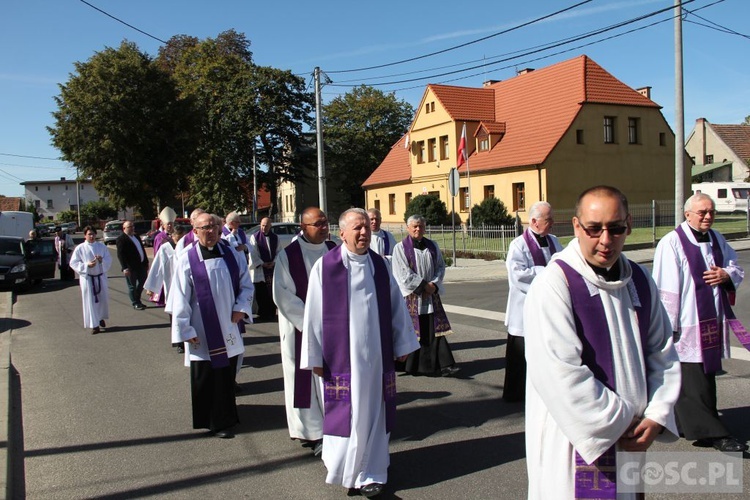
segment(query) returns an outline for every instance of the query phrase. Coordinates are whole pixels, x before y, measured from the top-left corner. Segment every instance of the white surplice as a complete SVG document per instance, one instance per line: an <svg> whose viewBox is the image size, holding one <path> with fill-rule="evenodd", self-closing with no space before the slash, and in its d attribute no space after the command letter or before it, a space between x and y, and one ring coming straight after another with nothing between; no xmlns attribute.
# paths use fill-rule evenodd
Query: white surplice
<svg viewBox="0 0 750 500"><path fill-rule="evenodd" d="M663 304L667 311L673 331L679 332L679 340L675 343L675 347L682 362L699 363L703 362L694 281L691 276L687 259L678 234L673 230L660 240L655 251L653 263L653 276L658 286ZM744 270L738 265L736 252L732 249L721 234L715 232L724 260L724 269L728 274L735 288L739 287L744 277ZM722 355L725 359L730 357L729 330L720 296L720 288L714 287L714 303L723 334ZM711 243L698 243L695 238L687 222L683 222L681 226L691 244L698 246L707 266L715 265L711 249Z"/></svg>
<svg viewBox="0 0 750 500"><path fill-rule="evenodd" d="M389 261L391 260L395 247L397 243L392 233L381 228L378 232L371 232L370 249L376 253L384 257ZM389 244L389 254L385 256L385 244L386 238Z"/></svg>
<svg viewBox="0 0 750 500"><path fill-rule="evenodd" d="M544 270L545 266L536 266L526 241L523 236L519 236L509 244L506 260L506 266L508 273L509 292L506 308L505 323L508 334L524 337L523 316L523 308L527 292L535 277ZM540 247L536 239L532 238L533 244L540 248L546 261L549 262L552 250L548 247ZM556 252L559 252L562 248L559 242L555 236L549 235Z"/></svg>
<svg viewBox="0 0 750 500"><path fill-rule="evenodd" d="M265 275L263 266L264 262L261 257L258 247L259 244L256 238L257 232L255 232L248 237L249 257L249 266L251 270L251 276L254 283L257 283L265 281ZM265 245L269 254L272 254L270 246L270 237L267 236ZM274 260L280 251L280 244L277 243L276 254L271 255Z"/></svg>
<svg viewBox="0 0 750 500"><path fill-rule="evenodd" d="M440 249L433 240L437 250L436 261L434 263L429 249L420 250L415 247L414 249L416 270L414 271L410 268L404 251L403 242L399 242L394 249L392 261L393 274L404 298L410 295L424 282L431 282L437 286L438 293L442 297L445 291L443 284L445 272L445 265ZM434 312L431 294L425 297L420 293L418 300L418 314L422 315Z"/></svg>
<svg viewBox="0 0 750 500"><path fill-rule="evenodd" d="M164 289L164 300L168 298L173 279L173 275L176 264L177 254L169 241L167 241L159 247L150 268L147 279L144 284L144 289L152 292L156 294L160 292L163 285Z"/></svg>
<svg viewBox="0 0 750 500"><path fill-rule="evenodd" d="M374 267L369 255L357 255L350 252L342 245L332 251L341 251L343 262L349 273L349 313L352 418L351 423L351 435L347 437L324 435L322 457L328 472L325 482L355 489L372 482L386 484L389 461L388 444L389 436L385 429L385 406L382 389L383 372L380 330L374 275ZM323 367L322 300L322 263L320 259L313 267L310 277L304 319L301 366L305 368ZM420 348L413 326L398 287L389 272L394 358L404 356Z"/></svg>
<svg viewBox="0 0 750 500"><path fill-rule="evenodd" d="M323 404L322 379L316 375L312 374L310 408L294 408L295 366L295 330L302 331L305 306L304 301L297 297L295 285L290 272L288 256L285 248L277 254L272 287L273 299L278 309L278 316L287 421L290 437L295 439L314 440L323 439ZM308 276L315 262L327 252L328 248L325 243L316 244L310 243L302 238L298 238L306 272Z"/></svg>
<svg viewBox="0 0 750 500"><path fill-rule="evenodd" d="M248 264L248 256L244 250L238 251L237 248L238 246L243 244L241 238L239 234L240 231L244 232L240 227L234 233L229 227L225 225L225 227L231 231L227 234L223 234L222 230L221 238L229 243L236 253L241 255L244 261L244 265L247 266ZM246 235L246 240L248 239Z"/></svg>
<svg viewBox="0 0 750 500"><path fill-rule="evenodd" d="M110 252L102 242L89 243L85 241L76 247L71 257L70 266L79 276L79 282L82 296L84 328L98 328L101 320L105 320L109 318L107 273L112 263ZM100 274L101 289L99 293L97 303L94 295L92 277ZM88 267L88 262L93 261L96 256L101 256L103 260L92 267Z"/></svg>
<svg viewBox="0 0 750 500"><path fill-rule="evenodd" d="M170 291L172 306L172 343L184 342L197 336L199 343L185 343L186 352L185 363L188 367L190 361L210 361L206 337L189 261L189 252L196 252L200 261L205 264L213 300L215 305L219 323L229 358L243 354L245 349L237 324L232 322L232 313L236 311L244 313L252 319L252 303L254 289L243 257L237 252L231 249L232 255L239 268L239 294L235 297L230 273L222 257L203 260L200 250L200 246L196 243L179 254ZM230 250L216 244L221 252Z"/></svg>
<svg viewBox="0 0 750 500"><path fill-rule="evenodd" d="M624 257L619 260L621 277L619 281L608 282L596 275L581 254L578 240L574 239L563 251L556 254L544 272L536 278L529 289L524 310L525 328L535 334L526 337L527 380L526 403L526 449L530 499L574 498L575 451L590 464L618 441L636 417L648 418L664 426L676 435L673 410L680 388L680 368L674 348L669 320L660 300L655 284L650 279L651 299L651 315L646 346L642 346L633 300L637 295L631 280L632 270ZM581 274L591 293L598 293L602 300L611 339L615 391L607 389L581 361L582 344L577 334L567 281L561 268L553 262L560 258Z"/></svg>

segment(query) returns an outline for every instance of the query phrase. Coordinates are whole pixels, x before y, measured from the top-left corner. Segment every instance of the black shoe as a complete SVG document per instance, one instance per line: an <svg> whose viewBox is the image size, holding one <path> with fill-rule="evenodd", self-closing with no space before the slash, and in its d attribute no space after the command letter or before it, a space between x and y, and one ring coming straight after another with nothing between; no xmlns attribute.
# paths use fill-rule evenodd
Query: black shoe
<svg viewBox="0 0 750 500"><path fill-rule="evenodd" d="M99 327L95 327L91 330L91 334L94 335L99 334L101 330L100 329Z"/></svg>
<svg viewBox="0 0 750 500"><path fill-rule="evenodd" d="M143 304L139 303L140 304L136 304L132 307L137 310L145 310L146 308L147 307Z"/></svg>
<svg viewBox="0 0 750 500"><path fill-rule="evenodd" d="M743 452L748 450L748 446L743 442L732 436L728 436L726 437L713 439L712 444L713 448L719 451L724 452Z"/></svg>
<svg viewBox="0 0 750 500"><path fill-rule="evenodd" d="M457 365L452 365L441 370L441 376L446 377L448 377L456 375L460 370L460 369Z"/></svg>
<svg viewBox="0 0 750 500"><path fill-rule="evenodd" d="M221 439L233 439L235 436L235 434L228 430L222 430L218 431L209 431L207 434L210 436L217 437Z"/></svg>
<svg viewBox="0 0 750 500"><path fill-rule="evenodd" d="M181 345L177 347L177 352L181 354L184 354L185 352L184 346L182 345Z"/></svg>
<svg viewBox="0 0 750 500"><path fill-rule="evenodd" d="M369 498L374 497L378 495L382 492L383 488L383 484L377 483L370 483L360 488L360 493L361 495Z"/></svg>
<svg viewBox="0 0 750 500"><path fill-rule="evenodd" d="M315 456L319 456L322 454L323 442L322 440L317 440L319 441L316 441L313 447L313 455Z"/></svg>
<svg viewBox="0 0 750 500"><path fill-rule="evenodd" d="M244 392L244 390L242 386L239 383L235 382L235 385L234 390L235 394L239 394Z"/></svg>
<svg viewBox="0 0 750 500"><path fill-rule="evenodd" d="M100 328L106 328L106 324L104 320L100 320L99 325Z"/></svg>

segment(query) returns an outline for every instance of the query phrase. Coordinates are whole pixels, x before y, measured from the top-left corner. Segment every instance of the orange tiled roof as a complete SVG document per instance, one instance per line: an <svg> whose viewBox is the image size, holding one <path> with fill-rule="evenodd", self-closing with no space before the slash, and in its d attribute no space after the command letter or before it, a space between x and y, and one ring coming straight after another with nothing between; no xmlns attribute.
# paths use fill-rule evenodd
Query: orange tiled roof
<svg viewBox="0 0 750 500"><path fill-rule="evenodd" d="M365 181L362 186L365 187L375 185L397 183L405 182L410 180L411 172L409 164L409 155L410 151L405 146L405 142L409 134L407 134L394 144L384 160L380 165Z"/></svg>
<svg viewBox="0 0 750 500"><path fill-rule="evenodd" d="M583 105L587 103L603 103L660 108L657 104L617 79L588 57L584 55L481 88L454 87L443 85L428 86L455 121L479 122L505 124L505 135L489 152L474 152L469 156L469 165L472 171L493 170L500 168L542 164L568 129ZM366 187L409 180L411 173L407 151L402 146L399 154L394 154L395 147L362 186ZM466 163L459 169L465 172Z"/></svg>
<svg viewBox="0 0 750 500"><path fill-rule="evenodd" d="M20 211L21 207L21 201L24 199L20 197L0 197L0 211Z"/></svg>
<svg viewBox="0 0 750 500"><path fill-rule="evenodd" d="M479 132L483 128L490 134L504 134L506 131L506 124L503 122L490 122L482 121L476 131L474 135L476 137Z"/></svg>
<svg viewBox="0 0 750 500"><path fill-rule="evenodd" d="M742 159L746 161L750 160L750 125L718 124L709 124L720 138Z"/></svg>

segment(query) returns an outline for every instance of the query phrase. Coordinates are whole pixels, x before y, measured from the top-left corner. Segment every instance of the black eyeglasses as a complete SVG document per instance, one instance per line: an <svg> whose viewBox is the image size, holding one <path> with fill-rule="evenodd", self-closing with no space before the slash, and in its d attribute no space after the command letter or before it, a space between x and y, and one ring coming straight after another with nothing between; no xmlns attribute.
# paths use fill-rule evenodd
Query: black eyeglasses
<svg viewBox="0 0 750 500"><path fill-rule="evenodd" d="M314 223L302 223L302 225L309 226L313 226L317 228L320 228L325 227L329 225L329 222L326 220L319 220L321 221L317 221Z"/></svg>
<svg viewBox="0 0 750 500"><path fill-rule="evenodd" d="M713 218L716 214L716 210L703 210L699 211L688 211L695 214L699 216L701 219L706 217L708 215L712 216Z"/></svg>
<svg viewBox="0 0 750 500"><path fill-rule="evenodd" d="M593 226L585 226L579 222L579 224L582 229L586 234L588 236L592 238L596 238L600 237L605 230L607 231L610 236L620 236L624 234L628 229L627 225L617 225L608 227L595 225Z"/></svg>
<svg viewBox="0 0 750 500"><path fill-rule="evenodd" d="M198 227L195 228L204 231L208 231L212 230L216 228L216 225L212 224L207 225Z"/></svg>

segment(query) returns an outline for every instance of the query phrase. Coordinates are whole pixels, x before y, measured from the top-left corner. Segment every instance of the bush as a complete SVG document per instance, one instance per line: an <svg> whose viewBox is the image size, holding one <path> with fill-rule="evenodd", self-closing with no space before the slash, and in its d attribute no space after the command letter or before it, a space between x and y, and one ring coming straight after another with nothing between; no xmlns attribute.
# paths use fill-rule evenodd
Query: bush
<svg viewBox="0 0 750 500"><path fill-rule="evenodd" d="M62 211L57 214L57 219L62 222L76 222L78 218L78 214L77 211L69 210L65 210L67 211Z"/></svg>
<svg viewBox="0 0 750 500"><path fill-rule="evenodd" d="M474 206L471 212L473 226L490 225L512 225L514 222L514 217L508 214L507 210L503 202L497 198L486 198L479 204Z"/></svg>
<svg viewBox="0 0 750 500"><path fill-rule="evenodd" d="M425 218L427 225L439 225L450 224L450 220L445 203L440 200L439 197L432 195L419 195L411 200L406 209L404 216L405 223L411 215L420 215Z"/></svg>

